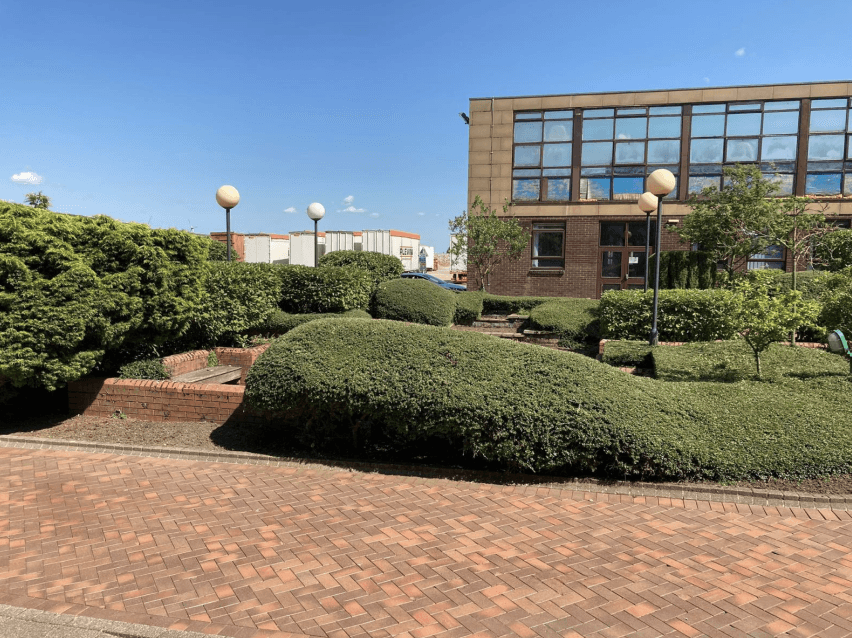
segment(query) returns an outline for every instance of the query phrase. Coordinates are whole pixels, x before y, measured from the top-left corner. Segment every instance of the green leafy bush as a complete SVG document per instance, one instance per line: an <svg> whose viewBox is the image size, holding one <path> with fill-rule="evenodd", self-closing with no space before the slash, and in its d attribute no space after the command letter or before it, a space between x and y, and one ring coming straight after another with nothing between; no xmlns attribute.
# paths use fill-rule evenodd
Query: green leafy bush
<svg viewBox="0 0 852 638"><path fill-rule="evenodd" d="M599 340L599 322L597 318L598 300L579 299L558 299L549 301L535 307L531 310L529 316L530 324L533 329L550 331L558 334L560 346L572 348L584 345Z"/></svg>
<svg viewBox="0 0 852 638"><path fill-rule="evenodd" d="M660 341L710 341L718 339L730 339L736 332L736 302L732 292L724 289L706 290L663 290L659 291L658 327ZM601 327L601 336L608 339L639 340L647 338L651 331L653 312L653 291L624 290L607 292L602 295L599 308Z"/></svg>
<svg viewBox="0 0 852 638"><path fill-rule="evenodd" d="M848 339L852 337L852 277L837 272L832 277L822 298L822 304L817 323L828 331L841 330Z"/></svg>
<svg viewBox="0 0 852 638"><path fill-rule="evenodd" d="M274 342L247 374L246 398L253 407L281 412L285 431L316 442L348 441L350 451L375 439L394 442L443 441L446 449L461 449L506 468L545 472L587 472L624 478L695 479L728 479L814 476L852 471L852 410L848 402L848 366L842 358L811 376L807 369L772 382L743 381L736 383L676 383L634 377L582 356L498 340L474 333L393 322L326 319L307 323Z"/></svg>
<svg viewBox="0 0 852 638"><path fill-rule="evenodd" d="M661 265L660 272L660 289L709 289L715 286L717 278L717 263L709 253L693 251L663 251L660 256ZM652 258L649 279L653 283L655 263Z"/></svg>
<svg viewBox="0 0 852 638"><path fill-rule="evenodd" d="M483 300L483 314L487 315L496 314L525 314L537 306L555 299L552 297L525 297L503 296L486 293Z"/></svg>
<svg viewBox="0 0 852 638"><path fill-rule="evenodd" d="M834 272L842 270L852 265L852 230L846 229L832 232L821 238L814 250L815 261L817 266L826 270Z"/></svg>
<svg viewBox="0 0 852 638"><path fill-rule="evenodd" d="M281 283L280 308L286 312L297 313L338 313L354 309L363 309L368 308L374 285L374 274L361 268L332 266L314 267L290 265L277 267Z"/></svg>
<svg viewBox="0 0 852 638"><path fill-rule="evenodd" d="M319 319L345 317L359 319L371 319L370 313L359 309L347 311L341 314L329 313L319 313L297 314L286 313L276 309L258 329L261 332L265 334L284 334L297 327L305 323Z"/></svg>
<svg viewBox="0 0 852 638"><path fill-rule="evenodd" d="M334 251L320 257L318 264L321 267L329 266L336 267L354 267L371 272L374 282L374 286L378 286L381 282L399 278L403 271L403 263L394 256L374 252L354 251Z"/></svg>
<svg viewBox="0 0 852 638"><path fill-rule="evenodd" d="M164 380L170 378L169 374L163 363L162 359L147 359L131 362L124 365L119 369L119 377L122 379L141 379Z"/></svg>
<svg viewBox="0 0 852 638"><path fill-rule="evenodd" d="M470 325L482 316L484 295L481 291L463 291L455 294L456 302L456 307L453 320L453 323L460 325Z"/></svg>
<svg viewBox="0 0 852 638"><path fill-rule="evenodd" d="M602 362L615 367L633 367L649 369L654 369L654 362L652 354L656 349L650 346L647 341L609 341L604 344L604 348L601 360Z"/></svg>
<svg viewBox="0 0 852 638"><path fill-rule="evenodd" d="M452 324L456 308L456 294L428 281L419 279L397 279L381 283L376 290L371 307L371 314L376 318L441 326L448 326Z"/></svg>
<svg viewBox="0 0 852 638"><path fill-rule="evenodd" d="M226 243L221 242L214 240L211 238L207 238L208 244L208 261L228 261L227 256L227 247ZM231 245L231 260L236 262L237 254L232 240Z"/></svg>
<svg viewBox="0 0 852 638"><path fill-rule="evenodd" d="M207 256L205 239L180 230L155 230L141 224L127 224L105 217L77 217L0 202L0 374L8 377L15 386L39 386L51 390L91 372L109 352L164 344L185 334L203 293L206 271L202 266Z"/></svg>

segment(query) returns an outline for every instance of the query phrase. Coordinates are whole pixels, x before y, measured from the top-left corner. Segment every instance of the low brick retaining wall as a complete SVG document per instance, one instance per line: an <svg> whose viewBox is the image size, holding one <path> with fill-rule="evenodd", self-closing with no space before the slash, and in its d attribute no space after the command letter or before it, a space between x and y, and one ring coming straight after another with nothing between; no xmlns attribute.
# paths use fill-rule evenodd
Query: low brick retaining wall
<svg viewBox="0 0 852 638"><path fill-rule="evenodd" d="M246 373L260 355L268 348L270 344L263 344L250 348L229 348L217 347L213 349L220 365L233 365L242 367L242 374L238 384L245 385ZM198 350L185 353L163 357L163 364L173 377L206 368L210 350Z"/></svg>

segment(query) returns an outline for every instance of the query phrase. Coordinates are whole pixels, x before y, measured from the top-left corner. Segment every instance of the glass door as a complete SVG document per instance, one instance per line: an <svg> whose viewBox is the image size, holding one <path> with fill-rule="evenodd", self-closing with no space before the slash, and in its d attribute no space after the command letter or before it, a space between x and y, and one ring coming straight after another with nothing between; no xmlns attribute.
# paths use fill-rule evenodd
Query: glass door
<svg viewBox="0 0 852 638"><path fill-rule="evenodd" d="M600 245L599 253L601 257L599 272L599 290L601 294L609 290L644 289L645 262L646 220L640 221L607 221L600 224ZM652 255L655 236L655 222L651 221L651 241Z"/></svg>

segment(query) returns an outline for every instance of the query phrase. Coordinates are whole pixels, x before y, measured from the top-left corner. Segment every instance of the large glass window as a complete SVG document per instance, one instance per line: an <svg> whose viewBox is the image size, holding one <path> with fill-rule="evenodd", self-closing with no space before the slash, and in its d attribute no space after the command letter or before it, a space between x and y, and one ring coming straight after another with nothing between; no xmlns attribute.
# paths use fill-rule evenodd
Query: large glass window
<svg viewBox="0 0 852 638"><path fill-rule="evenodd" d="M753 270L771 269L778 270L785 270L784 251L782 247L775 245L770 245L761 252L753 254L749 257L747 264L747 270Z"/></svg>
<svg viewBox="0 0 852 638"><path fill-rule="evenodd" d="M658 168L666 168L677 176L680 157L682 119L680 106L640 107L583 110L580 187L579 200L600 200L635 201L645 189L645 177ZM676 198L676 190L666 197Z"/></svg>
<svg viewBox="0 0 852 638"><path fill-rule="evenodd" d="M515 112L512 201L545 201L568 201L570 196L573 125L573 110L561 110L557 111Z"/></svg>
<svg viewBox="0 0 852 638"><path fill-rule="evenodd" d="M779 101L779 102L696 105L692 107L691 132L689 154L690 167L688 189L690 193L699 193L705 188L710 186L721 187L722 169L725 165L742 164L757 164L764 175L779 184L781 195L792 194L797 147L800 101Z"/></svg>
<svg viewBox="0 0 852 638"><path fill-rule="evenodd" d="M850 133L852 133L852 119L850 115L848 98L812 100L808 144L807 177L805 187L805 194L823 197L852 197L852 146L850 146Z"/></svg>
<svg viewBox="0 0 852 638"><path fill-rule="evenodd" d="M565 223L534 223L532 237L532 268L564 268L565 263L564 254L564 245Z"/></svg>

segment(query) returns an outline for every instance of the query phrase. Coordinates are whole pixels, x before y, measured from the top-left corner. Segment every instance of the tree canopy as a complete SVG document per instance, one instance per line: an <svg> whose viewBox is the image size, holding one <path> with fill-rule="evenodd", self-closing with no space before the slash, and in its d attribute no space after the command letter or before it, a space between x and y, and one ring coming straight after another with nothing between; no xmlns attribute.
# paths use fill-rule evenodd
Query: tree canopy
<svg viewBox="0 0 852 638"><path fill-rule="evenodd" d="M30 207L47 210L50 210L51 199L40 191L37 193L29 193L25 195L26 202Z"/></svg>

